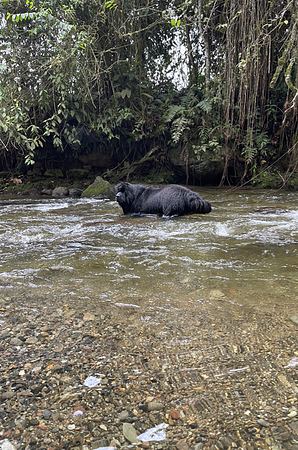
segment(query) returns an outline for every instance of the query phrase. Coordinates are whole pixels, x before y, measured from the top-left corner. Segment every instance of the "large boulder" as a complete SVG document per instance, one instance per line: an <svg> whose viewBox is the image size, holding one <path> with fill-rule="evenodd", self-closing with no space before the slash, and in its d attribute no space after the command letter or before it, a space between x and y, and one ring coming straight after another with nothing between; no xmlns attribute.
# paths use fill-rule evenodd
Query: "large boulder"
<svg viewBox="0 0 298 450"><path fill-rule="evenodd" d="M104 198L113 199L115 194L114 192L114 188L110 183L99 176L97 176L94 182L84 190L81 196L84 197L91 197Z"/></svg>

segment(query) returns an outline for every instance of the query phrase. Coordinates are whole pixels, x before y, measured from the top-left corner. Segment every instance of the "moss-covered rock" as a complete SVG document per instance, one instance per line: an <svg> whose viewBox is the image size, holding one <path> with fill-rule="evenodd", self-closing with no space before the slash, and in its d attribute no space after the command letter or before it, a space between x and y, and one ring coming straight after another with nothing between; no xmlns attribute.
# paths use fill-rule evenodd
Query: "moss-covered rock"
<svg viewBox="0 0 298 450"><path fill-rule="evenodd" d="M89 197L106 198L113 199L114 197L114 187L108 182L104 180L99 176L98 176L93 183L84 190L82 194L82 197Z"/></svg>

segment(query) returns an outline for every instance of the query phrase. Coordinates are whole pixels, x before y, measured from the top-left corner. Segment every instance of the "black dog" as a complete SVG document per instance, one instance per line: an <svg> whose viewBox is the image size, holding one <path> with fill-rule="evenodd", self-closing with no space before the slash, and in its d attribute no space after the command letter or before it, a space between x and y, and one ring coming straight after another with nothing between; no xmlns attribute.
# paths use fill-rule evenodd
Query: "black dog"
<svg viewBox="0 0 298 450"><path fill-rule="evenodd" d="M205 214L211 212L211 206L209 202L204 200L196 193L184 187L176 185L172 185L161 188L153 188L140 185L133 185L126 182L122 182L116 186L116 200L122 208L124 214L155 214L168 217L199 213Z"/></svg>

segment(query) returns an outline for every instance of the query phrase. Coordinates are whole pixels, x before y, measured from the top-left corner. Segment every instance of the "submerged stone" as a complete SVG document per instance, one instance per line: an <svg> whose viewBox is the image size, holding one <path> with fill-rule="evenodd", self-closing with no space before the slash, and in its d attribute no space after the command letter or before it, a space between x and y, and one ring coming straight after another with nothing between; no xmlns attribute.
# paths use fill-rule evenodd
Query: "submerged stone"
<svg viewBox="0 0 298 450"><path fill-rule="evenodd" d="M126 439L131 443L138 443L136 430L135 429L132 425L128 423L124 423L123 426L123 434Z"/></svg>

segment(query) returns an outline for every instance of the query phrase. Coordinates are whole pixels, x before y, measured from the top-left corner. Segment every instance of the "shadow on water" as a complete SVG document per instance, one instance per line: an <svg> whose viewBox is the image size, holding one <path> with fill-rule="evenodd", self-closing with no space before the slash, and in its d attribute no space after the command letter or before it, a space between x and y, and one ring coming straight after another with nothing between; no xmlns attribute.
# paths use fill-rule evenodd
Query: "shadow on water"
<svg viewBox="0 0 298 450"><path fill-rule="evenodd" d="M0 294L9 296L13 292L30 290L30 294L69 299L83 304L87 302L101 302L136 308L152 303L164 307L177 302L181 305L187 302L212 302L224 310L226 305L236 304L248 308L275 309L288 314L295 311L298 292L297 272L298 260L298 201L296 193L277 191L230 191L200 190L201 195L212 202L213 210L209 215L195 215L166 220L154 216L134 217L121 216L121 211L116 202L84 199L0 199Z"/></svg>

